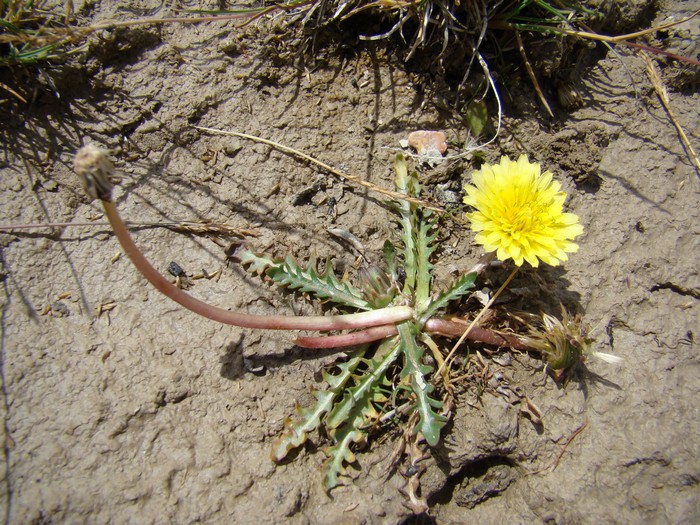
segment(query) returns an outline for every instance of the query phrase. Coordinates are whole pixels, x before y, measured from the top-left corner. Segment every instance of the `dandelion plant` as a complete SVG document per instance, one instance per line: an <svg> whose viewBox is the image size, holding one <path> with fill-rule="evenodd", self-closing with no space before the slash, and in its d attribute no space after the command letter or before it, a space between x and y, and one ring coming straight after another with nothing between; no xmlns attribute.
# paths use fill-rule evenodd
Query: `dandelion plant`
<svg viewBox="0 0 700 525"><path fill-rule="evenodd" d="M490 259L513 259L516 269L526 262L537 267L539 260L554 265L566 260L566 253L578 249L572 240L583 231L575 215L562 212L565 196L549 172L541 173L539 164L531 163L524 156L515 162L505 158L496 166L485 166L473 174L473 185L465 185L465 203L474 209L469 215L478 242L491 254L441 289L434 281L432 272L437 250L438 217L435 211L418 206L421 189L416 173L409 173L405 159L399 154L395 161L395 193L408 197L391 202L398 227L397 242L385 241L382 263L361 268L355 283L337 276L328 260L320 271L314 257L304 264L291 257L271 257L240 246L235 255L241 265L278 286L320 302L332 304L340 313L328 316L253 315L211 306L175 287L148 262L132 240L111 198L113 168L104 151L94 146L84 146L75 157L75 170L82 178L89 195L102 201L107 217L127 255L147 280L165 295L194 312L219 322L250 328L285 330L336 331L333 335L298 335L295 341L300 347L313 348L352 347L344 360L323 372L324 388L313 390L313 403L306 407L297 406L296 413L285 421L283 431L272 445L271 458L278 462L319 432L329 442L324 449L323 481L328 491L343 482L347 466L356 461L356 452L378 429L397 424L403 427L402 435L413 437L412 450L437 446L453 405L445 359L435 338L464 338L483 344L534 352L542 356L552 369L568 369L585 359L590 341L586 330L578 317L559 322L550 316L537 323L539 330L529 329L521 336L476 325L476 321L448 315L451 305L471 295L477 275L488 267Z"/></svg>
<svg viewBox="0 0 700 525"><path fill-rule="evenodd" d="M399 231L400 245L384 244L384 268L374 267L365 276L363 286L350 294L352 302L345 302L346 307L355 306L358 295L366 301L367 307L373 302L412 305L415 317L399 322L376 335L382 339L378 346L363 345L354 353L349 361L337 366L335 373L326 373L324 378L329 388L315 393L316 403L312 407L298 408L296 416L287 420L284 432L273 445L272 458L279 462L293 449L302 445L312 431L322 428L332 441L325 450L324 484L328 490L339 484L348 463L354 462L354 447L367 441L372 429L379 425L382 416L397 406L409 406L407 418L415 422L414 433L421 436L430 447L437 445L442 429L447 422L446 395L433 385L435 361L423 358L427 348L420 338L430 336L425 331L426 321L445 308L449 302L462 298L473 286L477 273L470 272L455 281L448 289L436 294L432 290L432 257L436 249L437 223L431 211L419 209L416 205L406 201L394 202ZM257 272L262 268L276 282L310 292L312 288L298 281L299 276L309 273L307 269L299 268L287 273L282 283L278 273L280 262L271 259L261 266L258 257L246 251L239 258ZM408 196L419 197L420 188L416 174L409 174L404 158L398 155L395 165L395 185L398 191ZM299 341L305 346L324 338L312 338ZM339 303L346 301L339 293L334 299ZM402 280L399 276L399 268L403 269ZM330 338L336 345L339 340ZM319 298L327 296L327 290Z"/></svg>

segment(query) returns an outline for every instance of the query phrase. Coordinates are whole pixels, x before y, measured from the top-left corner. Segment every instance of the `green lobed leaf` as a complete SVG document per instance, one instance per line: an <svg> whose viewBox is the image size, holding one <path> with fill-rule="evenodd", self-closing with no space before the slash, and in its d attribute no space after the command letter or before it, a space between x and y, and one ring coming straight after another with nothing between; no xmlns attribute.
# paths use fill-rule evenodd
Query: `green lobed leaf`
<svg viewBox="0 0 700 525"><path fill-rule="evenodd" d="M328 448L324 451L327 456L327 460L323 463L324 477L323 485L329 491L340 484L339 476L346 473L345 463L346 464L355 462L355 456L350 448L352 444L362 442L365 438L365 433L349 424L343 427L336 435L338 440L335 445Z"/></svg>
<svg viewBox="0 0 700 525"><path fill-rule="evenodd" d="M434 242L437 237L436 219L432 217L432 212L429 210L424 210L422 220L417 231L417 237L415 245L417 272L416 271L417 281L415 295L415 303L418 309L427 303L430 294L431 272L433 266L429 260L436 249Z"/></svg>
<svg viewBox="0 0 700 525"><path fill-rule="evenodd" d="M401 228L400 236L404 249L404 267L405 271L404 292L407 295L412 295L416 285L416 258L415 237L414 233L415 225L414 209L408 201L402 200L396 203ZM395 184L398 192L411 196L417 182L414 183L409 175L405 159L402 154L397 154L395 162Z"/></svg>
<svg viewBox="0 0 700 525"><path fill-rule="evenodd" d="M371 309L368 303L362 296L362 292L345 281L341 281L336 277L328 263L323 273L318 273L315 267L315 260L311 259L306 269L300 265L291 257L287 257L284 261L267 269L266 274L275 282L281 285L300 292L310 293L319 299L332 301L339 304L364 310Z"/></svg>
<svg viewBox="0 0 700 525"><path fill-rule="evenodd" d="M287 418L285 422L285 428L282 434L273 443L271 449L271 457L276 462L281 461L292 450L300 446L306 441L308 434L322 425L322 416L329 411L348 380L352 378L352 374L359 364L364 361L361 356L365 351L361 351L347 362L337 365L341 373L335 374L323 373L324 378L329 385L329 389L324 391L316 391L312 392L316 400L315 406L307 408L302 408L297 405L298 417L294 420Z"/></svg>
<svg viewBox="0 0 700 525"><path fill-rule="evenodd" d="M243 266L247 266L249 272L258 275L262 274L270 267L280 263L263 255L258 255L251 251L245 247L241 247L236 252L235 256Z"/></svg>
<svg viewBox="0 0 700 525"><path fill-rule="evenodd" d="M351 379L353 373L359 364L364 361L362 358L364 351L360 351L360 353L344 363L337 364L336 366L340 369L340 373L335 374L331 374L325 371L321 372L324 379L329 385L329 389L337 393L343 388L349 379Z"/></svg>
<svg viewBox="0 0 700 525"><path fill-rule="evenodd" d="M324 463L323 468L325 472L324 479L324 486L329 490L340 484L339 476L346 473L345 464L355 462L355 456L351 448L352 444L365 442L367 433L367 428L380 417L373 404L377 396L376 385L364 392L362 397L358 399L348 414L344 424L339 428L330 432L335 444L324 450L328 458Z"/></svg>
<svg viewBox="0 0 700 525"><path fill-rule="evenodd" d="M371 309L370 305L363 297L362 292L347 282L339 280L334 274L329 262L326 263L326 270L321 273L317 272L315 259L311 258L307 266L303 267L291 257L283 259L273 259L255 254L246 248L242 248L235 254L241 264L248 267L249 272L259 275L264 273L279 285L304 293L309 293L319 300L329 300L338 304L363 310Z"/></svg>
<svg viewBox="0 0 700 525"><path fill-rule="evenodd" d="M373 387L383 385L385 381L385 373L400 353L400 345L395 337L384 342L377 351L374 358L366 361L369 366L358 379L358 383L353 387L345 389L345 394L342 400L337 403L326 417L325 422L325 427L330 430L338 428L349 419L352 412L359 400L364 399L367 394ZM389 352L383 351L390 346Z"/></svg>
<svg viewBox="0 0 700 525"><path fill-rule="evenodd" d="M416 327L408 320L398 325L399 336L401 341L401 346L405 356L405 361L401 376L410 378L412 389L416 397L416 408L419 414L419 418L417 430L421 433L430 446L435 446L439 442L441 429L447 423L447 418L435 412L432 408L442 408L442 403L429 397L429 393L435 388L426 380L425 376L433 371L432 367L420 363L424 351L417 343L415 339Z"/></svg>
<svg viewBox="0 0 700 525"><path fill-rule="evenodd" d="M421 321L425 322L438 312L438 310L445 308L449 303L462 297L468 293L473 288L477 275L476 271L460 276L450 287L438 294L438 296L430 302L428 306L421 315Z"/></svg>
<svg viewBox="0 0 700 525"><path fill-rule="evenodd" d="M337 393L330 390L312 392L317 401L313 407L306 408L302 408L297 405L297 411L299 416L298 420L294 421L289 418L285 421L285 431L272 443L271 452L271 458L276 462L281 461L292 450L302 445L307 439L308 433L318 428L321 424L321 418L332 406Z"/></svg>

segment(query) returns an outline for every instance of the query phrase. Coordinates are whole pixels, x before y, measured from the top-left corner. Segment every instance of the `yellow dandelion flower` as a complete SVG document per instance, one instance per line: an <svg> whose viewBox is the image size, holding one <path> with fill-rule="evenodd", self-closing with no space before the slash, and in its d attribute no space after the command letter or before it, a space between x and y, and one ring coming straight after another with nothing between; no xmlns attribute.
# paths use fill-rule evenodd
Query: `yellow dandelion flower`
<svg viewBox="0 0 700 525"><path fill-rule="evenodd" d="M495 251L498 259L503 261L512 258L518 267L526 261L534 267L538 266L540 260L554 266L568 259L566 253L578 251L578 245L571 241L584 231L576 214L562 212L567 193L560 191L561 184L553 179L550 171L541 173L540 163L530 163L523 154L517 161L512 161L507 157L502 157L500 164L490 165L486 164L472 174L473 185L465 185L464 203L474 208L474 212L466 214L476 234L475 240L488 252Z"/></svg>

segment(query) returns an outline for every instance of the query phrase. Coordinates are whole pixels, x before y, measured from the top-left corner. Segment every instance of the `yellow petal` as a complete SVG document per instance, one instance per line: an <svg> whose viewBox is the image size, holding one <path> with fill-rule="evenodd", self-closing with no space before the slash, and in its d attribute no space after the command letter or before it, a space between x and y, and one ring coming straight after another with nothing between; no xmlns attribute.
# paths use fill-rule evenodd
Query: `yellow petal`
<svg viewBox="0 0 700 525"><path fill-rule="evenodd" d="M517 266L526 261L536 268L540 260L548 264L557 265L568 259L566 252L574 253L579 248L572 240L584 232L576 214L562 212L567 193L561 192L561 184L554 180L551 171L541 172L540 163L530 163L525 155L521 155L515 162L504 156L497 165L486 164L472 174L472 184L464 184L464 203L475 210L467 215L472 225L472 230L476 232L475 241L483 246L487 252L495 251L498 259L503 260L512 259Z"/></svg>

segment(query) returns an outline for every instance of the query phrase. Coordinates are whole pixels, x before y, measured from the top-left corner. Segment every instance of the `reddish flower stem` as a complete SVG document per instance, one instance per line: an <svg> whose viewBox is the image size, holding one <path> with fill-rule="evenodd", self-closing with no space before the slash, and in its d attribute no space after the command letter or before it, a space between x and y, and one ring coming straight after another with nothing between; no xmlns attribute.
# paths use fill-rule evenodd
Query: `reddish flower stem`
<svg viewBox="0 0 700 525"><path fill-rule="evenodd" d="M325 349L351 346L368 343L383 339L397 334L397 329L393 324L384 326L379 326L351 333L331 336L300 336L294 341L296 345L305 348ZM476 342L498 347L508 347L519 350L532 350L516 336L498 333L491 330L474 326L468 334L467 339ZM468 325L468 321L458 318L432 318L426 322L425 327L426 332L451 338L461 337Z"/></svg>
<svg viewBox="0 0 700 525"><path fill-rule="evenodd" d="M318 349L336 348L359 345L368 343L383 339L390 336L397 335L398 331L395 325L383 325L345 334L329 336L299 336L294 341L295 344L303 348Z"/></svg>
<svg viewBox="0 0 700 525"><path fill-rule="evenodd" d="M478 342L499 347L508 347L519 350L529 350L530 348L521 341L517 336L498 333L488 329L473 326L466 338ZM449 318L432 318L425 323L425 329L428 333L440 335L447 337L461 337L469 323L466 320L454 317Z"/></svg>
<svg viewBox="0 0 700 525"><path fill-rule="evenodd" d="M105 213L119 241L128 257L147 280L162 293L184 307L198 314L218 322L241 327L277 330L332 330L357 329L390 324L412 318L414 314L413 309L407 306L400 306L353 314L329 316L310 316L256 315L231 311L210 305L193 297L172 284L154 268L136 246L111 199L102 198Z"/></svg>

